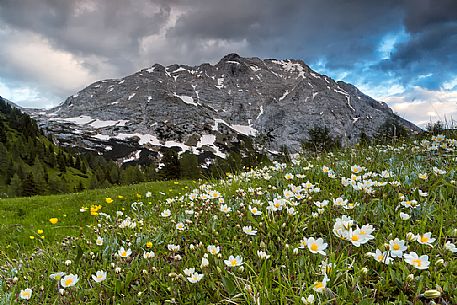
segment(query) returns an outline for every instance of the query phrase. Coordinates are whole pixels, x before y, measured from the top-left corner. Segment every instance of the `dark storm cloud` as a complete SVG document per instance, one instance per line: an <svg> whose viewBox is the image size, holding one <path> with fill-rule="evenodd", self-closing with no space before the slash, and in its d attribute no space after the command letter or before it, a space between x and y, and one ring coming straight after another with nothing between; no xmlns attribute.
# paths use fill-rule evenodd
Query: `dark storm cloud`
<svg viewBox="0 0 457 305"><path fill-rule="evenodd" d="M408 31L414 33L421 32L433 25L440 24L444 24L450 22L455 22L457 19L457 1L453 0L407 0L405 7L406 14L405 17L405 25Z"/></svg>
<svg viewBox="0 0 457 305"><path fill-rule="evenodd" d="M103 0L95 1L73 0L46 0L42 1L30 0L1 0L0 5L0 19L14 28L35 32L49 39L55 48L64 50L73 54L96 55L104 57L115 64L126 69L130 68L138 56L139 45L141 38L158 32L168 19L173 1L125 0Z"/></svg>
<svg viewBox="0 0 457 305"><path fill-rule="evenodd" d="M273 56L301 58L308 62L324 57L328 59L329 64L337 66L352 64L356 57L372 57L376 47L376 41L387 32L400 25L401 15L398 10L398 1L324 1L320 0L300 1L287 0L277 1L254 0L250 1L237 0L231 1L205 1L201 0L192 2L197 3L178 19L176 27L170 30L169 37L196 37L202 39L220 39L237 40L246 39L249 43L249 48L251 53L258 56Z"/></svg>
<svg viewBox="0 0 457 305"><path fill-rule="evenodd" d="M367 86L396 82L406 88L419 85L431 89L439 88L444 82L455 78L457 69L457 0L389 0L377 1L355 0L129 0L0 0L0 38L5 45L23 47L28 39L39 46L42 54L76 71L73 78L67 77L65 86L60 85L50 72L44 79L37 71L48 68L43 59L38 66L34 58L25 58L29 65L22 65L10 50L0 50L0 78L32 84L39 90L46 89L63 98L96 78L110 78L125 75L157 62L165 64L177 63L196 64L203 62L215 62L228 52L237 52L244 56L255 56L263 58L298 58L334 77L342 76L344 80ZM386 37L394 37L399 33L405 36L383 50L381 46ZM33 52L21 52L28 56Z"/></svg>
<svg viewBox="0 0 457 305"><path fill-rule="evenodd" d="M441 83L456 74L457 70L457 22L450 22L448 23L430 25L422 31L412 34L408 41L397 45L395 50L390 59L381 64L382 69L399 75L405 84L414 82L427 88L435 89L440 87ZM431 75L426 78L421 76Z"/></svg>
<svg viewBox="0 0 457 305"><path fill-rule="evenodd" d="M431 1L433 0L411 0L406 2L405 9L404 27L410 36L408 40L396 44L394 49L389 59L381 62L378 67L400 78L403 84L419 85L431 89L438 89L444 81L448 80L456 75L457 67L457 26L457 1L451 0Z"/></svg>

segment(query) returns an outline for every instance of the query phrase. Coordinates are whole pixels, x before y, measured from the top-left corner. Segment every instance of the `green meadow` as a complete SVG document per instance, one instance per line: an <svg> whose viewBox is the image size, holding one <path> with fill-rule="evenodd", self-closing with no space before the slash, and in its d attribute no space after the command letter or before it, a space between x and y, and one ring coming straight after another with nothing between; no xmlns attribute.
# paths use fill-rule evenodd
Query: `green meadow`
<svg viewBox="0 0 457 305"><path fill-rule="evenodd" d="M457 165L457 140L434 135L427 139L389 145L358 146L317 155L305 155L295 158L289 163L274 163L228 176L223 180L198 182L184 181L157 182L65 195L0 200L0 304L299 304L457 304Z"/></svg>

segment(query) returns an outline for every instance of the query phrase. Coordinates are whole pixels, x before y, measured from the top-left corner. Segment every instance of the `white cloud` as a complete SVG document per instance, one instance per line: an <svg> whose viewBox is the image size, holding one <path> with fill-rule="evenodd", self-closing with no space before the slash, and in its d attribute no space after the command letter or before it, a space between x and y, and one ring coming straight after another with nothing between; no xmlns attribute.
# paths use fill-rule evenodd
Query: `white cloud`
<svg viewBox="0 0 457 305"><path fill-rule="evenodd" d="M82 57L54 48L48 40L37 34L23 31L1 31L0 36L3 41L0 57L4 71L1 76L6 80L10 79L9 83L3 82L0 93L22 106L31 107L44 107L55 106L62 101L62 97L68 96L106 75L116 75L116 69L111 65L104 63L103 59L91 57ZM96 73L92 70L96 67Z"/></svg>
<svg viewBox="0 0 457 305"><path fill-rule="evenodd" d="M35 34L20 33L19 35L10 40L8 44L4 46L3 51L8 58L10 64L20 73L35 76L35 81L45 84L59 84L60 90L70 92L78 89L92 81L97 80L97 75L92 74L88 69L84 67L85 60L74 55L66 52L54 49L47 40ZM111 67L105 67L106 69L111 70Z"/></svg>
<svg viewBox="0 0 457 305"><path fill-rule="evenodd" d="M442 89L447 90L451 90L456 87L457 87L457 77L455 77L455 78L443 83L442 85Z"/></svg>
<svg viewBox="0 0 457 305"><path fill-rule="evenodd" d="M419 87L413 87L412 89L399 94L383 98L383 101L387 102L393 110L406 119L411 121L419 126L424 127L427 123L439 121L446 122L448 126L455 126L457 122L457 91L429 90Z"/></svg>

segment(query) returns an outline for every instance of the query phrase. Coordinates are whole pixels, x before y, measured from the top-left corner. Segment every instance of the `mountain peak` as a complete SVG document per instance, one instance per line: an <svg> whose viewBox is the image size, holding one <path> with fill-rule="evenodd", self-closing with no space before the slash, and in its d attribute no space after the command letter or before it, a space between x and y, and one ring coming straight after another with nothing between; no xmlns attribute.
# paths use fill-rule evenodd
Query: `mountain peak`
<svg viewBox="0 0 457 305"><path fill-rule="evenodd" d="M357 142L364 135L373 136L386 121L394 119L409 130L419 130L416 126L394 115L390 108L364 94L354 86L343 82L337 82L312 70L302 60L286 60L247 58L231 53L223 57L217 65L203 64L199 66L172 65L165 67L157 64L120 80L107 80L96 82L67 99L62 105L39 116L40 123L50 131L60 132L63 140L72 139L104 154L107 143L136 138L141 149L158 151L163 147L174 147L181 152L190 151L199 154L209 151L216 156L224 156L228 149L238 145L246 137L253 139L258 135L267 135L269 140L265 145L270 151L279 151L284 145L292 152L300 151L302 141L309 138L308 130L317 127L328 127L331 137L340 139L343 145Z"/></svg>
<svg viewBox="0 0 457 305"><path fill-rule="evenodd" d="M226 55L220 60L223 61L228 61L232 60L234 61L239 59L242 57L238 54L234 53L230 53Z"/></svg>

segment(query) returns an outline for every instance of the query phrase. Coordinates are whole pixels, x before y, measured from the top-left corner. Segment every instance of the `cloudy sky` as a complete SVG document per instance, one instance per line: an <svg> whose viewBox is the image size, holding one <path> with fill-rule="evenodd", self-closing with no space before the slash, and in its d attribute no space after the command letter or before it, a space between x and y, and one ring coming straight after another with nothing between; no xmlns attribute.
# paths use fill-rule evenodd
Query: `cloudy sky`
<svg viewBox="0 0 457 305"><path fill-rule="evenodd" d="M245 57L289 59L302 59L318 72L357 85L362 91L389 104L399 114L419 124L437 120L457 120L457 0L387 0L379 1L357 0L0 0L0 95L24 107L53 107L96 80L122 77L159 62L165 65L174 63L196 65L204 62L215 63L227 53L237 53Z"/></svg>

